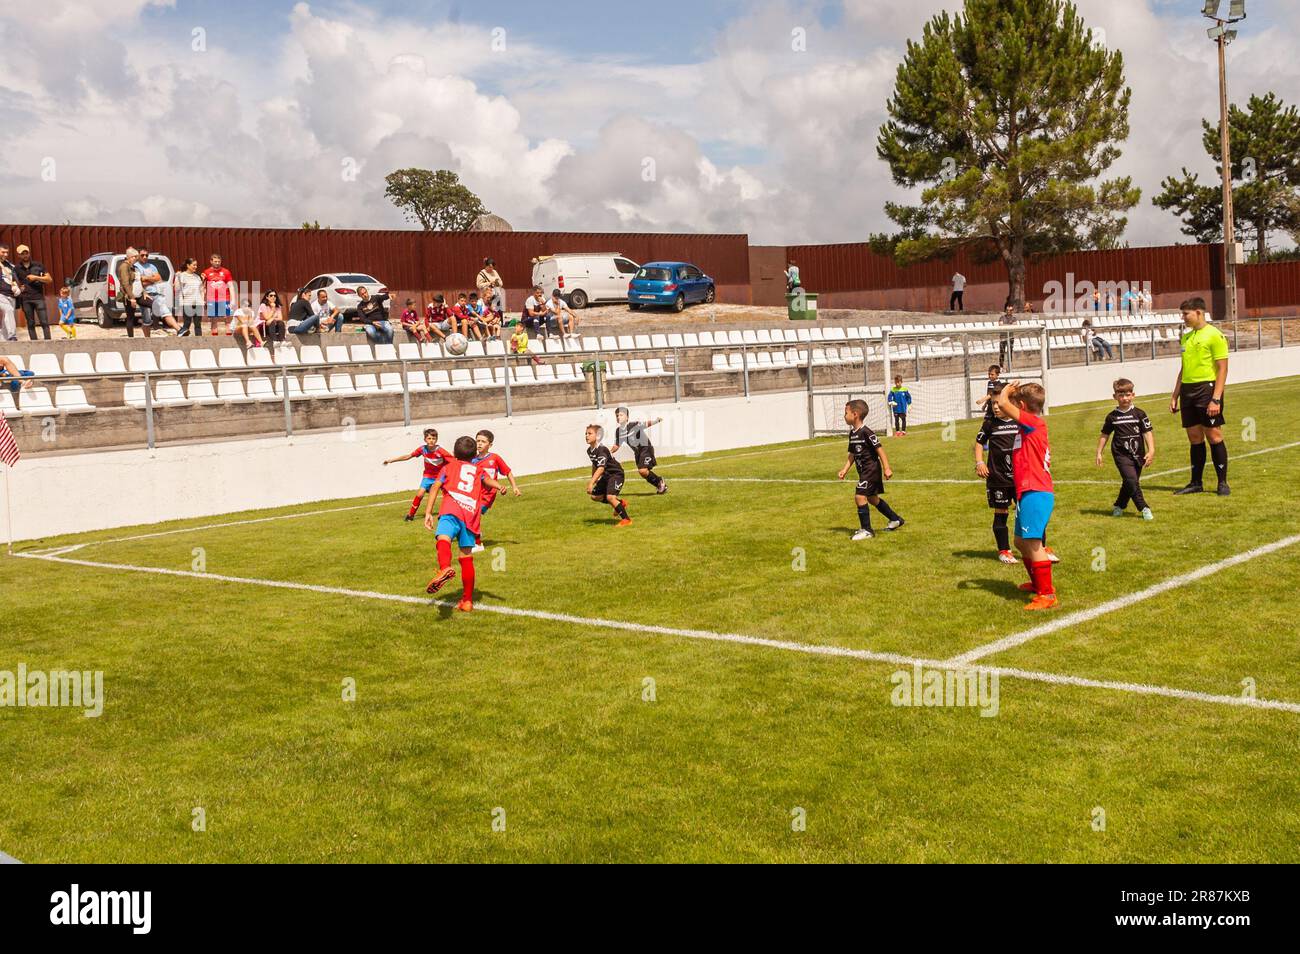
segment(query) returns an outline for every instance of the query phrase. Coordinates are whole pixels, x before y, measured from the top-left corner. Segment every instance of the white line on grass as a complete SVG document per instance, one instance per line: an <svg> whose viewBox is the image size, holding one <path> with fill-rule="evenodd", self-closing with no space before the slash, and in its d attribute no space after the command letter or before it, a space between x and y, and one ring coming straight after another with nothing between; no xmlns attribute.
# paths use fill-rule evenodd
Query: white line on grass
<svg viewBox="0 0 1300 954"><path fill-rule="evenodd" d="M966 666L981 658L1021 645L1039 637L1082 623L1088 622L1103 615L1126 608L1161 594L1193 583L1227 569L1300 543L1300 533L1266 544L1170 578L1139 591L1109 601L1090 608L1063 615L1041 625L978 647L949 659L948 663L955 666Z"/></svg>
<svg viewBox="0 0 1300 954"><path fill-rule="evenodd" d="M480 603L479 610L510 616L631 632L755 646L813 655L847 658L896 665L961 670L972 668L1008 677L1050 684L1102 689L1223 705L1284 711L1300 714L1300 703L1215 694L1147 684L1089 679L1085 677L1010 668L978 666L973 667L950 660L944 661L830 645L810 644L739 634L677 628ZM250 585L415 605L450 607L450 603L412 595L394 594L294 582L239 577L201 572L91 561L29 552L14 555L24 558L78 566Z"/></svg>
<svg viewBox="0 0 1300 954"><path fill-rule="evenodd" d="M1 851L0 852L0 864L22 864L22 862L15 858Z"/></svg>

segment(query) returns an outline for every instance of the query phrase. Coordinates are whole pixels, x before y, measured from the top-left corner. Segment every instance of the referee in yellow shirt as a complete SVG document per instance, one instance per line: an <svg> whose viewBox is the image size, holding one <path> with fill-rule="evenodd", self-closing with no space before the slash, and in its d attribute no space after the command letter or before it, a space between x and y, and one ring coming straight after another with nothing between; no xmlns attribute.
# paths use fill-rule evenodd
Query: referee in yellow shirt
<svg viewBox="0 0 1300 954"><path fill-rule="evenodd" d="M1207 458L1206 441L1215 468L1218 495L1227 496L1230 492L1227 480L1228 456L1222 433L1224 392L1228 367L1228 342L1220 330L1208 322L1205 299L1197 297L1184 301L1180 307L1185 328L1181 336L1181 366L1173 388L1170 405L1171 413L1179 413L1190 443L1191 481L1175 493L1179 495L1203 492L1203 474Z"/></svg>

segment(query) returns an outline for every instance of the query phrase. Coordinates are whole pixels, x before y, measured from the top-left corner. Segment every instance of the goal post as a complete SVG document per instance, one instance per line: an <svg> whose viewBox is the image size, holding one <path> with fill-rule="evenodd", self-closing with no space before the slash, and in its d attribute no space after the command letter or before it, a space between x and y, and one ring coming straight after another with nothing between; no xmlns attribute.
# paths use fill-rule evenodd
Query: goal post
<svg viewBox="0 0 1300 954"><path fill-rule="evenodd" d="M895 432L887 398L897 375L913 397L907 416L908 426L966 420L980 416L980 404L986 396L989 366L999 364L1002 379L1044 382L1047 365L1047 337L1044 325L983 325L940 329L921 326L888 327L881 330L878 346L864 348L861 384L849 383L845 374L819 387L814 384L816 370L808 368L809 437L844 433L843 409L846 402L860 397L869 404L868 427L887 434Z"/></svg>

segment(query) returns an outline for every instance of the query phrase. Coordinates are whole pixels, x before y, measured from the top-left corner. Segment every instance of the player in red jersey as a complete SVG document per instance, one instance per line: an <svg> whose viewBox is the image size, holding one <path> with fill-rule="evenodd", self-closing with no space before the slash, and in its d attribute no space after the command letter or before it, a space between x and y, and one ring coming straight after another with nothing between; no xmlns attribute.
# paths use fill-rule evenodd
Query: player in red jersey
<svg viewBox="0 0 1300 954"><path fill-rule="evenodd" d="M453 456L438 444L438 434L435 428L426 428L423 433L425 443L408 454L382 461L384 465L422 457L424 464L424 471L421 484L404 519L409 522L414 519L424 495L432 488L447 461Z"/></svg>
<svg viewBox="0 0 1300 954"><path fill-rule="evenodd" d="M1051 459L1047 425L1041 416L1045 403L1045 390L1037 383L1019 384L1014 382L1005 386L995 399L1001 415L1017 422L1020 432L1015 442L1012 459L1016 498L1015 543L1021 554L1031 582L1020 585L1022 590L1035 593L1034 598L1024 607L1028 610L1045 610L1059 605L1052 579L1052 562L1043 542L1054 505L1054 486L1050 471Z"/></svg>
<svg viewBox="0 0 1300 954"><path fill-rule="evenodd" d="M502 486L497 480L484 474L482 466L473 461L477 447L475 440L467 435L456 439L454 447L455 458L447 462L436 481L436 489L426 505L425 528L437 532L436 542L439 571L427 586L426 592L434 594L456 575L451 563L451 544L454 539L461 550L459 559L463 585L463 596L456 609L463 611L472 611L475 574L472 554L479 530L483 497L487 490L501 491ZM443 496L436 525L433 516L433 507L439 491Z"/></svg>
<svg viewBox="0 0 1300 954"><path fill-rule="evenodd" d="M521 494L511 470L504 460L491 449L495 437L491 431L485 429L479 431L476 436L477 454L472 462L481 465L483 474L494 479L502 477L507 478L512 492L517 498ZM496 499L497 492L489 487L484 493L480 516L486 515ZM481 529L477 536L473 553L483 552Z"/></svg>

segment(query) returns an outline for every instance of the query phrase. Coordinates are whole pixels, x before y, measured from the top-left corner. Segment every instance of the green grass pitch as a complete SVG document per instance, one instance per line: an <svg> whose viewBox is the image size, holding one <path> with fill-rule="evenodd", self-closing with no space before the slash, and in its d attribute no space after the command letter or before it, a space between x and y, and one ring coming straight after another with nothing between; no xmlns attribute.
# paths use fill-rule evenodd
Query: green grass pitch
<svg viewBox="0 0 1300 954"><path fill-rule="evenodd" d="M403 519L406 498L370 498L24 543L20 553L81 544L66 559L195 572L212 577L158 574L19 558L0 560L0 609L6 622L1 668L103 670L106 701L99 719L68 709L0 709L0 849L24 861L1300 861L1300 712L1224 703L1252 684L1259 699L1300 704L1300 546L1289 546L978 660L982 665L1203 693L1193 699L1002 676L999 709L895 707L890 678L903 664L702 637L722 633L941 661L1299 532L1300 378L1228 387L1232 497L1170 495L1186 479L1187 444L1161 395L1138 400L1156 422L1157 458L1145 483L1157 520L1108 516L1118 481L1112 466L1092 464L1105 404L1056 409L1049 419L1058 500L1050 531L1062 608L1047 614L1023 612L1022 569L994 560L989 512L970 457L977 421L921 428L885 443L896 476L886 495L908 525L856 544L852 484L833 481L846 452L839 439L664 460L671 493L659 498L630 469L626 495L635 524L622 529L584 495L582 434L573 434L574 471L520 479L524 497L502 499L484 524L489 550L477 558L480 609L469 616L420 601L433 566L433 535ZM413 598L408 602L222 580L217 576L297 583ZM345 507L334 512L205 529L210 524ZM545 614L633 623L620 629ZM111 496L115 488L62 488ZM505 441L495 449L519 467Z"/></svg>

